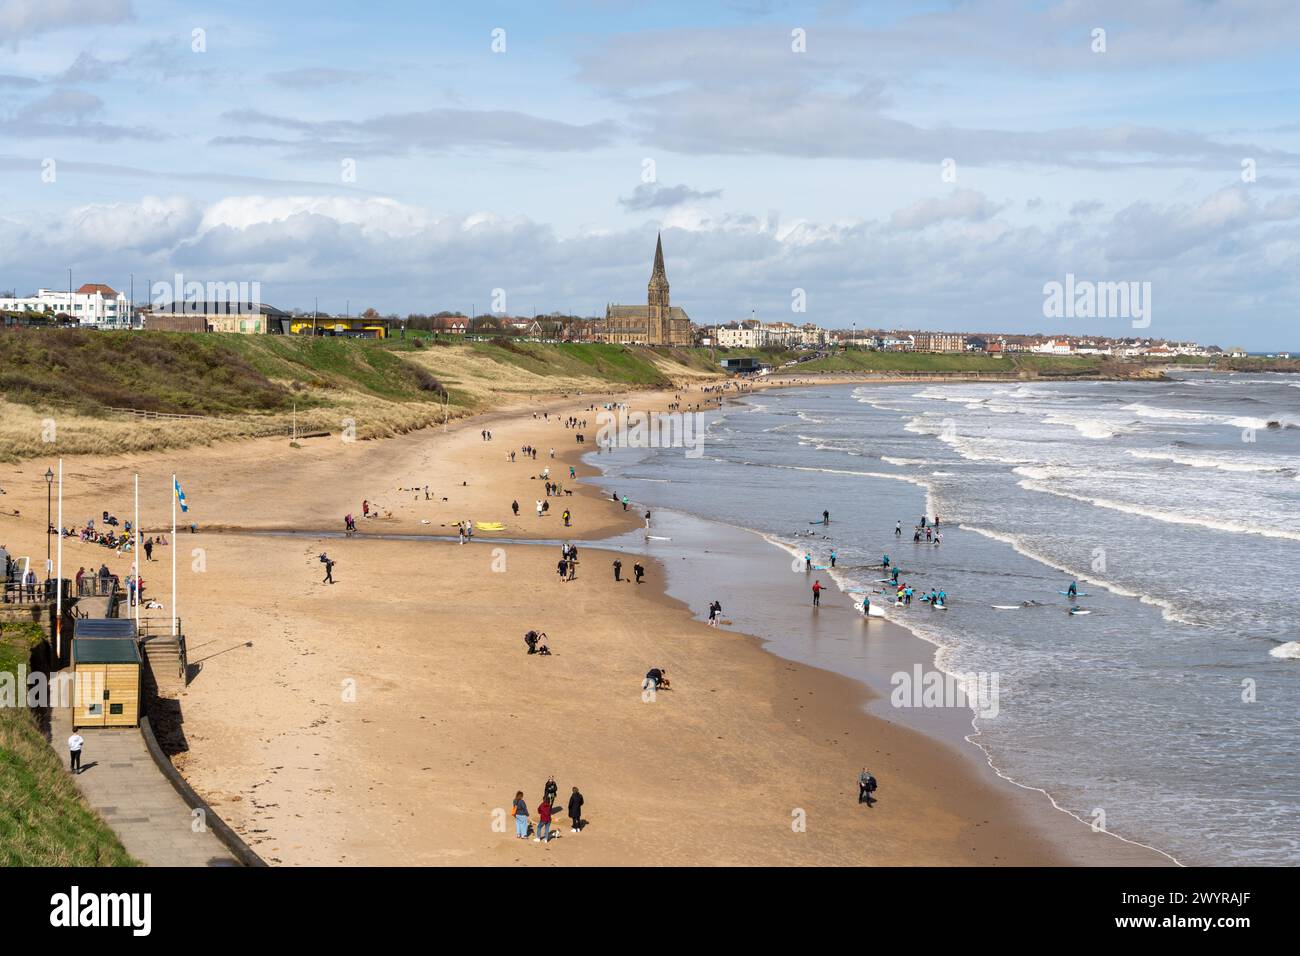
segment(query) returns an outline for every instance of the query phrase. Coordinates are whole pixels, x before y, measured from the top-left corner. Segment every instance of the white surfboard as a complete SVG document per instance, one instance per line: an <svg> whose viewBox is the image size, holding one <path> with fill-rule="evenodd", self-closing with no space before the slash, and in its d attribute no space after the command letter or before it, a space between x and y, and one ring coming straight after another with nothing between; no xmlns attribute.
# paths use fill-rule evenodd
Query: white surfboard
<svg viewBox="0 0 1300 956"><path fill-rule="evenodd" d="M662 540L667 541L673 538L666 536L646 535L647 540Z"/></svg>
<svg viewBox="0 0 1300 956"><path fill-rule="evenodd" d="M885 616L882 608L877 605L871 605L868 609L868 616L873 617L883 617ZM861 602L859 602L854 605L860 614L862 606Z"/></svg>
<svg viewBox="0 0 1300 956"><path fill-rule="evenodd" d="M995 609L1004 610L1017 610L1021 609L1021 605L992 605L991 607Z"/></svg>

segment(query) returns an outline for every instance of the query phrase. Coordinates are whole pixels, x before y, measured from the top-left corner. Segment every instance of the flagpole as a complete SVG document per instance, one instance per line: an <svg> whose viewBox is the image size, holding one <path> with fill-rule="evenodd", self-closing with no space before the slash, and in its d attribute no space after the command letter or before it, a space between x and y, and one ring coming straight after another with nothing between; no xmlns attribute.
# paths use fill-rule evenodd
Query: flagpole
<svg viewBox="0 0 1300 956"><path fill-rule="evenodd" d="M139 522L139 486L138 474L135 474L135 494L134 515L135 543L134 547L135 557L136 596L135 607L135 617L138 636L140 621L140 564L139 560L141 541Z"/></svg>
<svg viewBox="0 0 1300 956"><path fill-rule="evenodd" d="M171 490L172 506L172 539L171 543L172 561L172 596L171 607L172 621L171 634L173 638L177 636L176 593L176 553L178 546L176 536L176 509L177 505L176 482L176 477L173 473Z"/></svg>
<svg viewBox="0 0 1300 956"><path fill-rule="evenodd" d="M62 569L63 513L62 509L63 473L63 462L60 458L58 475L59 487L57 539L56 610L55 630L56 634L56 661L61 655L61 631L62 609Z"/></svg>

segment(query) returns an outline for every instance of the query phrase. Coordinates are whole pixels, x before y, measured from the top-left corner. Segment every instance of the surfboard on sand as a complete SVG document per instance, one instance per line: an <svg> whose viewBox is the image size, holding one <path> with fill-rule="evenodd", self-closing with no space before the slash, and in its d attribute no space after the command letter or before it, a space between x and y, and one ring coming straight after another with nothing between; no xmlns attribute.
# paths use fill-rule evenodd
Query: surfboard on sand
<svg viewBox="0 0 1300 956"><path fill-rule="evenodd" d="M647 540L662 540L667 541L673 538L666 536L646 535Z"/></svg>
<svg viewBox="0 0 1300 956"><path fill-rule="evenodd" d="M479 530L488 531L499 531L504 529L504 524L497 522L476 522L476 525Z"/></svg>

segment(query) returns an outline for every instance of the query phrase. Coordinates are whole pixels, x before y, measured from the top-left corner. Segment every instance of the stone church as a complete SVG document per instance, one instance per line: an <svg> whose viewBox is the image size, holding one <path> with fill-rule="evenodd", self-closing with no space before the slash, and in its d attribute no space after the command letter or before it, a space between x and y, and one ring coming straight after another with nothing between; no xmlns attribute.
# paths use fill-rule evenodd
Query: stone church
<svg viewBox="0 0 1300 956"><path fill-rule="evenodd" d="M664 264L661 236L657 242L652 272L648 285L648 300L646 305L607 305L604 327L598 336L601 341L621 344L692 345L693 337L690 318L682 308L671 306L669 287Z"/></svg>

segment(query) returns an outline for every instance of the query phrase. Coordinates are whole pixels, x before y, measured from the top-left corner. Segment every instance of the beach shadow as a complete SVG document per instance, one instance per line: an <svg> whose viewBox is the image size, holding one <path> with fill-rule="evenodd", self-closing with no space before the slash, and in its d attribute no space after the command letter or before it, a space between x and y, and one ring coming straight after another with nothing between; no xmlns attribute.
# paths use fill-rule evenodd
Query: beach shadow
<svg viewBox="0 0 1300 956"><path fill-rule="evenodd" d="M79 773L83 773L97 766L99 761L92 761L90 762L81 764L78 771Z"/></svg>
<svg viewBox="0 0 1300 956"><path fill-rule="evenodd" d="M159 747L167 757L171 757L188 751L188 743L183 730L183 715L179 700L154 696L148 703L149 718Z"/></svg>

